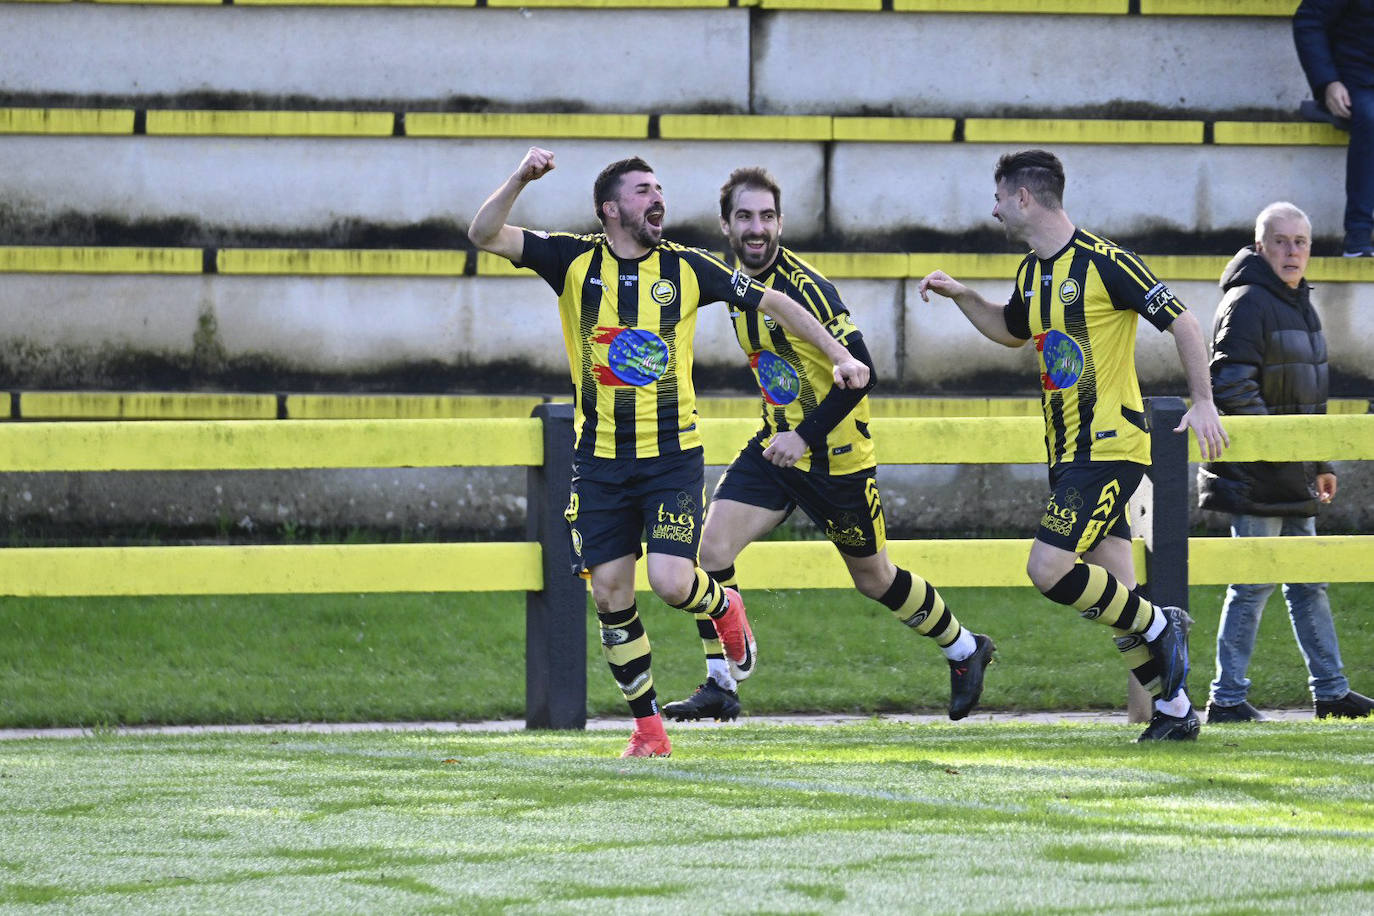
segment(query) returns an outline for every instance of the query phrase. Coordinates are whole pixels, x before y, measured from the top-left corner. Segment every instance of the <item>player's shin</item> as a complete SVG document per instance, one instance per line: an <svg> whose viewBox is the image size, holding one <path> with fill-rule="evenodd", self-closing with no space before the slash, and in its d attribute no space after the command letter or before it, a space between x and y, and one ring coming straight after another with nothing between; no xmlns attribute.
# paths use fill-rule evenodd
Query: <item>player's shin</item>
<svg viewBox="0 0 1374 916"><path fill-rule="evenodd" d="M633 605L625 610L598 614L602 652L614 679L624 695L633 716L639 718L658 715L651 668L651 652L649 640L637 613L637 607Z"/></svg>

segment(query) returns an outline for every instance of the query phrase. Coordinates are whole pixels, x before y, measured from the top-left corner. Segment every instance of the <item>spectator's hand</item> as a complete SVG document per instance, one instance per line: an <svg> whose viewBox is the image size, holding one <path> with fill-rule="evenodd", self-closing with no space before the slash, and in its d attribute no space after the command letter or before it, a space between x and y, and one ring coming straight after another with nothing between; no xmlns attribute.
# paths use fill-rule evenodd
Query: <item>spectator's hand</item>
<svg viewBox="0 0 1374 916"><path fill-rule="evenodd" d="M769 445L763 450L763 457L779 467L792 467L808 451L808 446L805 440L795 431L785 431L776 434Z"/></svg>
<svg viewBox="0 0 1374 916"><path fill-rule="evenodd" d="M854 389L864 388L868 383L870 374L869 367L859 360L850 358L834 364L833 375L835 383L838 387Z"/></svg>
<svg viewBox="0 0 1374 916"><path fill-rule="evenodd" d="M1333 473L1321 473L1316 476L1317 497L1319 502L1324 504L1329 503L1333 500L1338 488L1337 481L1337 476Z"/></svg>
<svg viewBox="0 0 1374 916"><path fill-rule="evenodd" d="M1325 103L1328 111L1337 116L1347 119L1351 117L1351 99L1348 89L1341 81L1337 80L1328 84L1325 90Z"/></svg>
<svg viewBox="0 0 1374 916"><path fill-rule="evenodd" d="M1173 431L1181 434L1191 427L1198 438L1199 450L1204 460L1214 460L1220 458L1225 447L1229 446L1229 437L1223 427L1214 403L1209 400L1194 403L1184 415L1179 426Z"/></svg>
<svg viewBox="0 0 1374 916"><path fill-rule="evenodd" d="M528 182L536 180L556 167L554 161L554 154L550 151L536 147L531 147L516 170L516 177L519 181Z"/></svg>
<svg viewBox="0 0 1374 916"><path fill-rule="evenodd" d="M961 293L967 290L965 286L942 271L936 270L929 274L920 281L917 291L923 301L930 301L926 291L931 291L951 299L956 297Z"/></svg>

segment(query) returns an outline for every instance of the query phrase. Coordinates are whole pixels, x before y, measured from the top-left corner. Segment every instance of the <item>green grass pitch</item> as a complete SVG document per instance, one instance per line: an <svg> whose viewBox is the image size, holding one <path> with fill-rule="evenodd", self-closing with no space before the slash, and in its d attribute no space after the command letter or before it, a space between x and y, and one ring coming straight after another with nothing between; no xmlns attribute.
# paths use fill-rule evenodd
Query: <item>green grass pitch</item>
<svg viewBox="0 0 1374 916"><path fill-rule="evenodd" d="M119 735L0 742L0 912L135 913L888 913L1363 913L1374 911L1374 750L1366 724L1305 721L1206 729L1196 744L1134 745L1138 726L1005 723L915 724L872 719L842 726L749 725L678 727L672 758L620 761L625 732Z"/></svg>

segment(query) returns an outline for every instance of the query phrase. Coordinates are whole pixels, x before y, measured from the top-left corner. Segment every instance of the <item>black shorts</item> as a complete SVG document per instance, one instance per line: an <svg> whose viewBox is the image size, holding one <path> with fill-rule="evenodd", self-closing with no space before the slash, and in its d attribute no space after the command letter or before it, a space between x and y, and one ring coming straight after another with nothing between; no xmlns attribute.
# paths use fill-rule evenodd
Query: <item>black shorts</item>
<svg viewBox="0 0 1374 916"><path fill-rule="evenodd" d="M762 444L757 435L740 452L718 481L712 499L734 501L766 509L781 510L788 514L798 507L824 532L826 537L844 554L856 557L872 556L885 547L885 521L874 469L846 475L832 475L779 467L764 458Z"/></svg>
<svg viewBox="0 0 1374 916"><path fill-rule="evenodd" d="M1104 537L1111 535L1130 540L1131 536L1128 503L1143 477L1145 466L1134 462L1110 461L1058 465L1050 469L1051 497L1035 535L1036 540L1082 555L1096 547Z"/></svg>
<svg viewBox="0 0 1374 916"><path fill-rule="evenodd" d="M648 551L697 559L704 510L704 465L702 449L698 448L655 458L621 459L578 457L574 460L570 501L564 515L569 524L573 551L573 572L579 575L602 563L627 555L642 556L641 540L647 540Z"/></svg>

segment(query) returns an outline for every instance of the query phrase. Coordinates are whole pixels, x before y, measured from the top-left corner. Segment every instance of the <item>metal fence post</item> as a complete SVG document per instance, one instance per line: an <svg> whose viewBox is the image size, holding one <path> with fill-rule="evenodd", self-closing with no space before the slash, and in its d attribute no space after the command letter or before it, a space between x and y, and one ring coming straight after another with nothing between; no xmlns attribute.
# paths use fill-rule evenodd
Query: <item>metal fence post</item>
<svg viewBox="0 0 1374 916"><path fill-rule="evenodd" d="M1149 593L1155 604L1188 607L1189 466L1188 461L1189 431L1174 433L1187 409L1183 400L1177 397L1149 398L1147 409L1150 418L1152 463L1149 473L1153 486L1153 502L1152 543L1148 544L1146 564Z"/></svg>
<svg viewBox="0 0 1374 916"><path fill-rule="evenodd" d="M544 589L526 594L526 729L584 729L586 722L586 582L571 573L571 547L563 514L570 492L573 445L573 410L571 404L539 404L531 414L543 424L544 464L528 468L526 537L541 544Z"/></svg>
<svg viewBox="0 0 1374 916"><path fill-rule="evenodd" d="M1154 604L1188 608L1189 467L1188 462L1189 433L1173 433L1187 409L1184 401L1176 396L1146 399L1145 407L1151 431L1152 464L1148 471L1150 493L1135 509L1146 516L1141 527L1146 547L1146 592ZM1131 676L1128 680L1128 718L1133 722L1149 721L1154 705L1145 690Z"/></svg>

